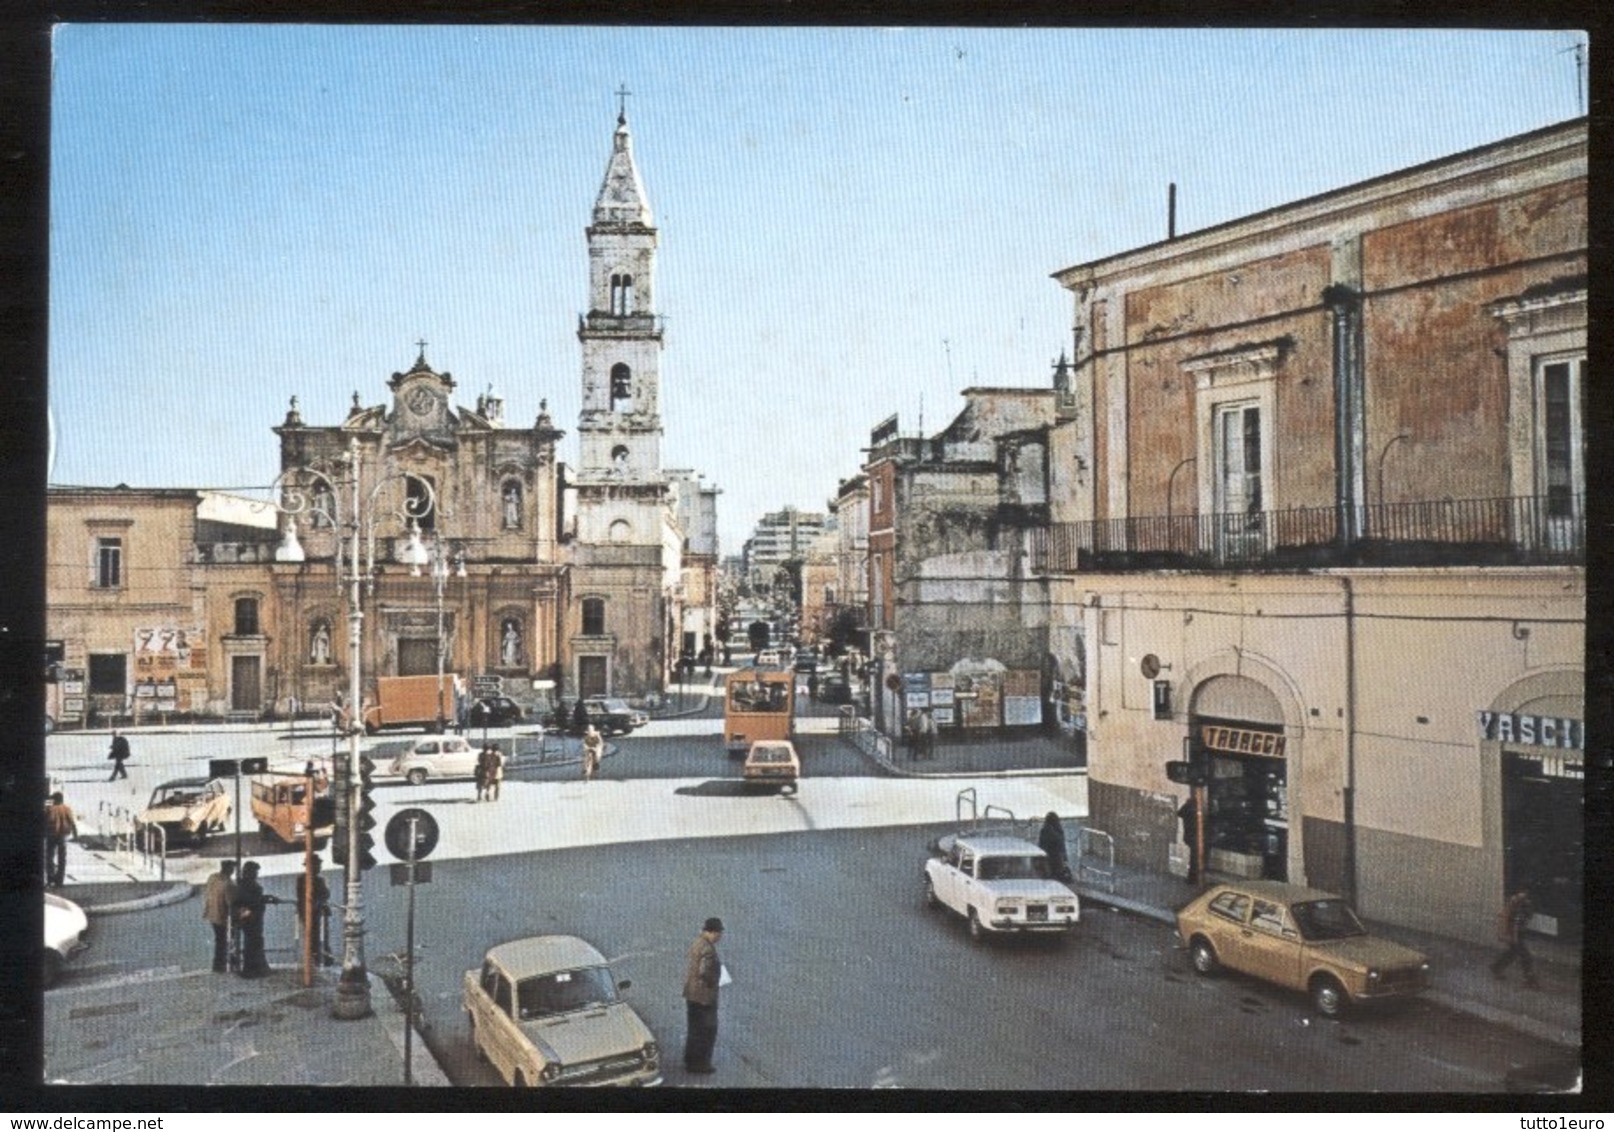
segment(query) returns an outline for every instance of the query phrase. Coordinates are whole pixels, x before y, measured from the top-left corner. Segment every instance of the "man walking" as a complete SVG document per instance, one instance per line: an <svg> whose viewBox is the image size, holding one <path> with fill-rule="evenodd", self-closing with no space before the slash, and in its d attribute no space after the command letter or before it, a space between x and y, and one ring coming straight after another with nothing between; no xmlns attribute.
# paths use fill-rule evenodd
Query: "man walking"
<svg viewBox="0 0 1614 1132"><path fill-rule="evenodd" d="M108 781L128 777L124 764L131 755L130 743L119 731L113 730L111 740L111 746L107 757L114 761L114 767Z"/></svg>
<svg viewBox="0 0 1614 1132"><path fill-rule="evenodd" d="M329 886L321 872L322 860L317 854L311 858L312 874L298 879L298 910L304 936L310 941L310 948L315 965L326 966L330 963L326 928L330 898Z"/></svg>
<svg viewBox="0 0 1614 1132"><path fill-rule="evenodd" d="M214 973L224 973L228 970L230 922L236 887L234 882L235 860L221 861L218 871L210 875L204 887L202 917L212 927L214 942L212 969Z"/></svg>
<svg viewBox="0 0 1614 1132"><path fill-rule="evenodd" d="M1504 971L1514 960L1518 961L1524 973L1526 987L1535 988L1539 985L1533 970L1533 958L1525 945L1524 930L1534 912L1529 890L1523 887L1509 896L1498 918L1497 931L1499 941L1507 945L1505 950L1491 965L1492 976L1501 980Z"/></svg>
<svg viewBox="0 0 1614 1132"><path fill-rule="evenodd" d="M592 781L598 770L603 752L603 738L593 725L589 725L584 735L582 754L582 770L584 781Z"/></svg>
<svg viewBox="0 0 1614 1132"><path fill-rule="evenodd" d="M66 843L68 839L77 837L76 821L72 809L65 804L63 794L59 791L51 794L45 817L46 880L49 887L61 888L65 881Z"/></svg>
<svg viewBox="0 0 1614 1132"><path fill-rule="evenodd" d="M698 1074L708 1074L716 1071L712 1061L718 1029L718 1007L719 989L723 967L715 947L725 928L720 918L712 917L704 922L703 929L689 950L687 971L683 993L687 1008L687 1028L684 1062L687 1071Z"/></svg>

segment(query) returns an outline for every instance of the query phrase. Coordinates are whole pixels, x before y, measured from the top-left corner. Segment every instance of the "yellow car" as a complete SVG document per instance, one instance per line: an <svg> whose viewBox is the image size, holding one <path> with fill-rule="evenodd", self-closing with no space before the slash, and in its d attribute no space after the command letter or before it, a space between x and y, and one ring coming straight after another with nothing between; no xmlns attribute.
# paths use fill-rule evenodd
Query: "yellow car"
<svg viewBox="0 0 1614 1132"><path fill-rule="evenodd" d="M1424 954L1369 934L1344 899L1318 890L1278 882L1252 881L1215 885L1177 912L1178 942L1188 948L1194 971L1208 977L1224 967L1308 994L1319 1014L1334 1018L1351 1004L1414 995L1427 987L1429 964Z"/></svg>

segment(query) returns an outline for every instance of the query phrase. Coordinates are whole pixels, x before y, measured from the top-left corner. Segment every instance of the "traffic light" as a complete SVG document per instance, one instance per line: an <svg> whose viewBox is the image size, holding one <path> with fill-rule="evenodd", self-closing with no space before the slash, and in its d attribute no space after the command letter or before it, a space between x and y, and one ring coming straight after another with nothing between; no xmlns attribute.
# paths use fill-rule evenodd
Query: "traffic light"
<svg viewBox="0 0 1614 1132"><path fill-rule="evenodd" d="M375 762L367 756L361 755L359 765L358 799L354 819L358 833L357 842L358 864L361 871L373 868L377 862L371 851L374 847L374 839L370 831L377 825L373 814L375 803L372 794Z"/></svg>
<svg viewBox="0 0 1614 1132"><path fill-rule="evenodd" d="M334 804L334 829L330 845L333 863L346 866L348 859L350 806L351 802L351 777L349 761L344 755L333 759L333 775L330 794Z"/></svg>

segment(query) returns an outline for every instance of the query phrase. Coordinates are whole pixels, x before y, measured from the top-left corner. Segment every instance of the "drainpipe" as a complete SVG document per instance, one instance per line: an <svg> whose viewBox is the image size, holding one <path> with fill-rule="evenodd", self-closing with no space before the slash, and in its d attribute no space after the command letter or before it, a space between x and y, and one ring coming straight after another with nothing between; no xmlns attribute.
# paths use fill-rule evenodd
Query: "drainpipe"
<svg viewBox="0 0 1614 1132"><path fill-rule="evenodd" d="M1358 335L1360 326L1361 293L1346 284L1332 284L1323 291L1322 300L1333 316L1333 391L1335 414L1335 479L1336 541L1341 550L1350 549L1362 536L1359 483L1362 471L1358 457L1363 423L1359 367Z"/></svg>
<svg viewBox="0 0 1614 1132"><path fill-rule="evenodd" d="M1358 896L1355 797L1356 681L1356 663L1353 583L1350 577L1340 577L1343 595L1345 637L1344 742L1343 787L1342 794L1345 843L1344 850L1344 896L1355 907Z"/></svg>

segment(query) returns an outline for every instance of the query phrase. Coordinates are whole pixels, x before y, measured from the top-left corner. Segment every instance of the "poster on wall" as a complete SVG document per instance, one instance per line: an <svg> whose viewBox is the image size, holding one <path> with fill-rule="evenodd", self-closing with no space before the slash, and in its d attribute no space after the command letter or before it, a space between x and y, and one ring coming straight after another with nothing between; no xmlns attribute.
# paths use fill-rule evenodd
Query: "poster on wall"
<svg viewBox="0 0 1614 1132"><path fill-rule="evenodd" d="M932 703L930 691L930 673L904 673L902 679L905 710L910 711L928 709Z"/></svg>
<svg viewBox="0 0 1614 1132"><path fill-rule="evenodd" d="M1041 678L1039 671L1007 671L1003 675L1003 701L1002 710L1004 726L1036 726L1042 723L1042 707L1040 691Z"/></svg>
<svg viewBox="0 0 1614 1132"><path fill-rule="evenodd" d="M942 710L946 710L948 722L952 721L954 702L954 676L950 673L932 673L930 677L930 702L936 718L940 723Z"/></svg>
<svg viewBox="0 0 1614 1132"><path fill-rule="evenodd" d="M984 728L1001 726L1001 687L999 674L990 671L974 675L955 677L955 693L960 725L967 728Z"/></svg>

